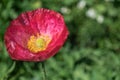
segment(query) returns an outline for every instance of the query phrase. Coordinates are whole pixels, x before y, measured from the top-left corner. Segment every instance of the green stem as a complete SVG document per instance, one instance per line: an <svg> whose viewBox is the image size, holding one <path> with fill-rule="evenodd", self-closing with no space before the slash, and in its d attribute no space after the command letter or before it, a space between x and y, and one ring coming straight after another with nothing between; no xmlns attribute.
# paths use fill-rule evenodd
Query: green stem
<svg viewBox="0 0 120 80"><path fill-rule="evenodd" d="M41 62L41 69L43 73L43 80L47 80L46 77L46 75L45 64L44 62Z"/></svg>
<svg viewBox="0 0 120 80"><path fill-rule="evenodd" d="M9 67L8 74L9 74L14 70L16 65L16 61L15 60L10 68Z"/></svg>
<svg viewBox="0 0 120 80"><path fill-rule="evenodd" d="M11 74L14 70L16 65L16 61L15 60L12 64L12 65L8 70L6 74L1 80L7 80L8 76L9 78L10 72Z"/></svg>

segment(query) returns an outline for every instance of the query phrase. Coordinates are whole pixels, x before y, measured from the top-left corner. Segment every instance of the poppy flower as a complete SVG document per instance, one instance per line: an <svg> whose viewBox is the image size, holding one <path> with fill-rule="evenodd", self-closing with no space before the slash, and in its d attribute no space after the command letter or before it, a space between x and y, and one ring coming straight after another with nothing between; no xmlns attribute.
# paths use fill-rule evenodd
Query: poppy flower
<svg viewBox="0 0 120 80"><path fill-rule="evenodd" d="M51 57L57 53L58 51L62 46L67 38L67 37L69 33L64 21L63 16L59 13L52 10L48 10L48 9L41 8L36 10L25 12L23 13L14 20L11 22L6 31L4 38L6 47L9 54L11 58L15 60L26 61L43 61Z"/></svg>

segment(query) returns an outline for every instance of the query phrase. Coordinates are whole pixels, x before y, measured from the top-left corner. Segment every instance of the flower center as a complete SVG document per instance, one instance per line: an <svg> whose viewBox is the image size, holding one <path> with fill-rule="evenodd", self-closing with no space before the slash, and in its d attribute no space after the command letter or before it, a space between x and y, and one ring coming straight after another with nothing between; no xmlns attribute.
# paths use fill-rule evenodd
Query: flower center
<svg viewBox="0 0 120 80"><path fill-rule="evenodd" d="M30 38L27 43L27 47L31 52L36 53L40 51L42 51L46 49L51 40L49 36L45 35L41 35L37 34L37 36L32 35L31 37L30 35Z"/></svg>

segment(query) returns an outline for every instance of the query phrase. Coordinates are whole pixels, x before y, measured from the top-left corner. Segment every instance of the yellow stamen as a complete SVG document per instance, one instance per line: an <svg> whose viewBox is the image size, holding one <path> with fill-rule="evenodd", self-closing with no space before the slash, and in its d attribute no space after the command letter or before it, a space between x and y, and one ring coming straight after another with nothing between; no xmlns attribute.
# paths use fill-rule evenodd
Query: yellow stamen
<svg viewBox="0 0 120 80"><path fill-rule="evenodd" d="M30 38L27 43L27 47L31 52L36 53L40 51L42 51L46 49L51 40L49 36L45 35L41 35L37 34L37 36L32 35L31 37L30 35Z"/></svg>

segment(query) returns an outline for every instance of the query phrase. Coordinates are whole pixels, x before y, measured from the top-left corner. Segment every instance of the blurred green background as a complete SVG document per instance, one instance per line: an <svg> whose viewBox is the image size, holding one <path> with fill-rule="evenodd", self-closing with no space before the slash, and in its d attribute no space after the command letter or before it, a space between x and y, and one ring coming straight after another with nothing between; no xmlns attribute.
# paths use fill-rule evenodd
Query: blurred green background
<svg viewBox="0 0 120 80"><path fill-rule="evenodd" d="M9 24L11 20L15 19L19 14L25 11L33 10L39 8L46 8L54 10L61 13L64 17L66 24L67 25L70 32L69 38L67 40L65 44L58 53L53 57L49 59L45 62L47 75L48 80L120 80L120 5L120 1L112 0L0 0L0 80L4 79L7 80L42 80L42 73L40 67L40 62L17 62L17 64L14 70L12 72L12 68L10 68L13 62L7 53L6 49L5 48L4 41L3 36L4 38L4 33Z"/></svg>

